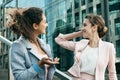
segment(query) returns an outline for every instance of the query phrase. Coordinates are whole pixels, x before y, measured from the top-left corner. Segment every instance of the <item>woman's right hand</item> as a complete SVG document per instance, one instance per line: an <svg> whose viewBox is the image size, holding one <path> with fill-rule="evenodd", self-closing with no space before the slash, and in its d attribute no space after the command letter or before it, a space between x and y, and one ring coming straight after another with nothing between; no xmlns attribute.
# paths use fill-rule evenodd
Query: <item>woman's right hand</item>
<svg viewBox="0 0 120 80"><path fill-rule="evenodd" d="M59 58L56 57L53 61L51 58L47 57L48 58L45 57L41 59L38 63L39 66L41 66L45 64L49 65L58 64L59 64Z"/></svg>

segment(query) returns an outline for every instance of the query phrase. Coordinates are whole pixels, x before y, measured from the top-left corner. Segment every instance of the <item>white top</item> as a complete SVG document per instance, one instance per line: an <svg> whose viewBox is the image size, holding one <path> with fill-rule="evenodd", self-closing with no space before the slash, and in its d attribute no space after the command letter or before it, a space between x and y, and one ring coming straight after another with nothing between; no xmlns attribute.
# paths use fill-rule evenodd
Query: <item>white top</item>
<svg viewBox="0 0 120 80"><path fill-rule="evenodd" d="M97 62L96 64L98 56L98 47L96 48L92 48L88 45L82 52L80 57L81 63L81 72L83 72L93 75L95 75L95 70L96 66Z"/></svg>

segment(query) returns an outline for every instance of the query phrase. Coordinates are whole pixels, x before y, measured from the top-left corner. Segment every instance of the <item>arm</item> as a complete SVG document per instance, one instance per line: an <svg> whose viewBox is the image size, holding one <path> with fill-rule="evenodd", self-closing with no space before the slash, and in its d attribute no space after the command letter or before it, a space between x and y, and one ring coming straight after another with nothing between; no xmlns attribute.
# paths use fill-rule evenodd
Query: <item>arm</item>
<svg viewBox="0 0 120 80"><path fill-rule="evenodd" d="M78 32L69 33L69 34L62 35L62 38L66 39L67 40L68 40L82 36L82 31L78 31Z"/></svg>
<svg viewBox="0 0 120 80"><path fill-rule="evenodd" d="M52 59L50 58L43 58L37 62L32 64L31 66L30 64L32 63L28 62L30 61L28 57L30 57L26 54L28 54L28 51L27 51L25 46L19 43L13 43L12 47L11 48L11 65L14 76L15 79L18 80L30 80L35 78L33 77L35 77L39 74L44 74L45 70L44 71L43 65L46 64L50 65L59 64L59 58L55 58L52 62Z"/></svg>
<svg viewBox="0 0 120 80"><path fill-rule="evenodd" d="M58 37L55 38L56 43L65 48L69 50L74 51L75 50L75 46L76 42L70 41L68 41L68 40L78 37L82 35L82 32L80 30L79 32L75 32L68 34L62 35L64 34L59 34Z"/></svg>
<svg viewBox="0 0 120 80"><path fill-rule="evenodd" d="M115 63L116 60L114 59L116 58L115 53L115 49L113 45L113 43L111 47L110 45L110 47L109 51L110 49L109 54L110 52L109 57L109 61L108 65L109 77L110 80L117 80L116 70Z"/></svg>
<svg viewBox="0 0 120 80"><path fill-rule="evenodd" d="M35 63L29 67L25 67L28 65L26 65L25 54L27 54L27 52L26 47L21 45L22 44L17 43L13 43L13 44L10 51L11 53L11 66L12 70L15 80L29 80L33 79L36 75L44 71L43 70L43 69L39 67L40 66L36 63Z"/></svg>

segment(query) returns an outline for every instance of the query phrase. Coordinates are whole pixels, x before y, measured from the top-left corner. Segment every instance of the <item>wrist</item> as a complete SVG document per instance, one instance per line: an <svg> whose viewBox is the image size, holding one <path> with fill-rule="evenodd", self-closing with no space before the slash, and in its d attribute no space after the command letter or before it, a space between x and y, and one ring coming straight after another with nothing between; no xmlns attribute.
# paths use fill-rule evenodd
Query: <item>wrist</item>
<svg viewBox="0 0 120 80"><path fill-rule="evenodd" d="M38 60L38 65L41 67L44 63L40 60L39 62Z"/></svg>

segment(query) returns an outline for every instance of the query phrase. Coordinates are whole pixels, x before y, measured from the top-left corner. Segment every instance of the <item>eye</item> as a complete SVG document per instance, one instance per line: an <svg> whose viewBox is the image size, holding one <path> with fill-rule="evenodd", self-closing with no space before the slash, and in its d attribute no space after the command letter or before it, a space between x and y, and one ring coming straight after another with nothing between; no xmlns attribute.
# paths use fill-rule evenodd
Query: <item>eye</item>
<svg viewBox="0 0 120 80"><path fill-rule="evenodd" d="M84 22L83 26L86 27L87 26Z"/></svg>

